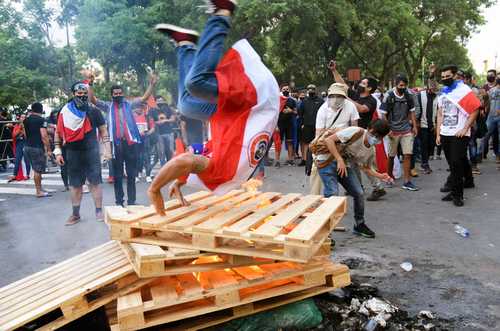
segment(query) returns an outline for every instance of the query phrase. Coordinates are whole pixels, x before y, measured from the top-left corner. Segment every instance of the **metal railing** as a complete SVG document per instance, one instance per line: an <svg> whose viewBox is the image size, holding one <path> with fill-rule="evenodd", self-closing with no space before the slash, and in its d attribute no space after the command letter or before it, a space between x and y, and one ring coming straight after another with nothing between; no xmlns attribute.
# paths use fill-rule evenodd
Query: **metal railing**
<svg viewBox="0 0 500 331"><path fill-rule="evenodd" d="M7 162L15 159L11 157L9 157L9 155L13 155L12 144L13 143L12 134L10 134L10 138L5 138L4 136L7 131L8 133L8 130L12 130L14 125L19 122L15 121L0 121L0 162Z"/></svg>

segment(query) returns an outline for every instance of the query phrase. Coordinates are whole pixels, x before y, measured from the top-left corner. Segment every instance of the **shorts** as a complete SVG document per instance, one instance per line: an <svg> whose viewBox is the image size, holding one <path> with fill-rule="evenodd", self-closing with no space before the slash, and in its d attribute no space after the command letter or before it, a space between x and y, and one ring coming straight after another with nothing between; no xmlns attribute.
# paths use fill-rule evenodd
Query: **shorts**
<svg viewBox="0 0 500 331"><path fill-rule="evenodd" d="M305 124L301 131L301 142L305 143L309 143L308 144L314 140L315 136L315 127L313 126L307 126Z"/></svg>
<svg viewBox="0 0 500 331"><path fill-rule="evenodd" d="M293 126L291 122L292 121L288 121L290 122L278 123L278 127L280 132L280 137L282 142L287 141L292 141L293 137Z"/></svg>
<svg viewBox="0 0 500 331"><path fill-rule="evenodd" d="M413 133L406 133L408 134L393 136L389 135L389 157L394 157L396 156L398 152L398 147L400 143L403 155L411 155L413 152L413 148L414 138Z"/></svg>
<svg viewBox="0 0 500 331"><path fill-rule="evenodd" d="M87 180L92 185L97 185L102 183L101 169L99 149L97 148L90 148L92 149L81 150L67 149L65 162L68 170L68 182L71 187L80 187L84 185Z"/></svg>
<svg viewBox="0 0 500 331"><path fill-rule="evenodd" d="M40 173L44 173L46 169L46 165L47 161L45 153L45 151L43 148L35 147L24 146L23 153L26 160L30 163L31 167L35 172Z"/></svg>

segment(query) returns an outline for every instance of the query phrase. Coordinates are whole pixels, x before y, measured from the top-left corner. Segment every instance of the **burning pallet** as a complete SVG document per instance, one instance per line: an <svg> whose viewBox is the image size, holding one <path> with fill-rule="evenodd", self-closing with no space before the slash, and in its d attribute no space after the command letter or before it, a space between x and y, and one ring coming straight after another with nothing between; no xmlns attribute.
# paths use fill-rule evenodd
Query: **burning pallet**
<svg viewBox="0 0 500 331"><path fill-rule="evenodd" d="M166 203L167 216L156 215L152 206L106 207L106 219L114 240L54 266L0 289L0 330L11 330L24 327L46 330L56 329L87 314L104 305L113 330L136 330L167 323L165 329L191 330L204 328L236 318L259 312L348 285L350 280L348 267L330 262L330 248L328 236L346 212L346 199L337 197L325 199L319 196L291 194L248 192L236 190L222 196L215 196L208 192L198 192L185 197L191 204L183 207L176 199Z"/></svg>

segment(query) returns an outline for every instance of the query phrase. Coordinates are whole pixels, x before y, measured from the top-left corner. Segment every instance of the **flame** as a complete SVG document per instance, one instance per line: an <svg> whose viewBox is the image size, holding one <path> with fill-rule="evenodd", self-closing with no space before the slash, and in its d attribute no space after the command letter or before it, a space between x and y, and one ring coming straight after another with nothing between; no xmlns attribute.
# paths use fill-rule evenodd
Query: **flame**
<svg viewBox="0 0 500 331"><path fill-rule="evenodd" d="M241 185L244 190L251 193L256 194L258 190L258 188L262 186L263 183L262 180L255 179L251 179Z"/></svg>

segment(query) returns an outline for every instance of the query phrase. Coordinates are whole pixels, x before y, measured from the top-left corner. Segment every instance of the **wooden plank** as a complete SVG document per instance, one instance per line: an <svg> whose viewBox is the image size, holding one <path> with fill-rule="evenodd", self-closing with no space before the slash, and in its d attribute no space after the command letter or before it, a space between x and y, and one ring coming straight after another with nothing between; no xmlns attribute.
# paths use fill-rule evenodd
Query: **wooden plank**
<svg viewBox="0 0 500 331"><path fill-rule="evenodd" d="M297 199L301 195L292 193L286 195L282 197L278 200L251 215L248 216L231 225L223 230L223 234L234 235L240 235L244 232L248 231L251 227L263 221L267 218L271 216L278 211L291 202Z"/></svg>
<svg viewBox="0 0 500 331"><path fill-rule="evenodd" d="M309 195L302 198L298 201L289 206L284 210L283 210L275 216L268 222L264 224L251 233L251 237L258 238L272 238L278 235L282 230L285 227L296 220L305 212L312 206L318 202L322 197L313 195Z"/></svg>
<svg viewBox="0 0 500 331"><path fill-rule="evenodd" d="M202 294L203 290L198 281L193 274L180 274L182 275L177 275L176 277L178 281L178 286L177 291L182 293L182 297L188 297L197 295Z"/></svg>
<svg viewBox="0 0 500 331"><path fill-rule="evenodd" d="M252 281L259 279L263 279L265 275L265 273L262 269L257 266L250 266L246 267L241 267L233 268L234 271L246 279Z"/></svg>
<svg viewBox="0 0 500 331"><path fill-rule="evenodd" d="M142 300L141 291L137 291L126 295L122 296L117 299L117 310L118 322L121 328L129 329L134 328L138 326L144 325L145 321L144 316L142 309L143 304Z"/></svg>
<svg viewBox="0 0 500 331"><path fill-rule="evenodd" d="M311 287L307 285L292 283L290 279L283 279L274 281L277 287L268 288L265 283L255 286L248 287L248 294L244 297L236 296L237 291L233 289L226 292L215 292L216 299L214 303L207 300L199 300L171 307L148 309L148 314L145 320L145 324L139 328L144 328L180 320L186 320L187 323L176 324L178 326L164 325L169 330L197 330L219 323L211 324L212 318L209 313L233 307L244 307L244 308L232 310L234 314L218 314L215 316L223 316L230 319L235 318L234 313L247 314L252 314L267 307L273 308L282 305L311 296L333 290L336 287L330 286ZM293 293L297 293L295 300ZM199 316L191 320L186 319ZM325 264L325 272L328 267ZM261 286L261 290L256 289Z"/></svg>
<svg viewBox="0 0 500 331"><path fill-rule="evenodd" d="M210 206L226 200L232 197L244 192L241 190L234 190L223 196L210 196L206 198L199 201L195 202L188 206L181 207L173 210L169 212L165 216L155 215L142 220L140 224L145 225L152 227L158 227L164 224L167 224L188 216L198 211L205 209Z"/></svg>
<svg viewBox="0 0 500 331"><path fill-rule="evenodd" d="M333 215L341 210L342 214L345 209L346 201L346 197L330 197L319 206L311 215L306 218L285 237L285 241L290 241L306 243L313 239L314 237L327 222L330 221Z"/></svg>
<svg viewBox="0 0 500 331"><path fill-rule="evenodd" d="M178 258L195 257L199 256L201 254L199 250L188 249L175 247L168 247L166 252L167 258Z"/></svg>
<svg viewBox="0 0 500 331"><path fill-rule="evenodd" d="M144 261L156 259L166 259L167 255L165 251L159 246L155 245L149 245L134 243L130 243L129 245L133 250L135 254L140 261Z"/></svg>
<svg viewBox="0 0 500 331"><path fill-rule="evenodd" d="M177 280L171 277L164 277L157 283L151 286L150 285L150 290L152 298L153 303L156 305L166 305L170 304L176 300L178 296L176 289L177 285Z"/></svg>
<svg viewBox="0 0 500 331"><path fill-rule="evenodd" d="M167 224L165 228L169 229L182 230L186 228L200 223L219 213L229 209L233 206L251 198L256 194L246 192L239 195L231 198L218 205L212 206L202 211L175 222Z"/></svg>
<svg viewBox="0 0 500 331"><path fill-rule="evenodd" d="M192 231L207 232L212 233L216 231L222 227L230 224L251 213L261 205L263 201L267 201L272 199L280 195L280 193L274 192L266 192L266 193L259 195L252 199L243 203L239 206L232 209L228 212L222 215L217 216L197 225L193 226Z"/></svg>
<svg viewBox="0 0 500 331"><path fill-rule="evenodd" d="M156 212L153 206L145 207L147 206L133 206L132 208L128 207L126 208L119 206L110 206L105 208L106 220L108 222L113 222L132 223L151 216L156 214ZM212 195L212 193L207 191L200 191L189 195L188 194L185 198L187 202L193 203L208 197ZM181 206L180 200L173 199L165 202L165 210L167 211L172 210Z"/></svg>

